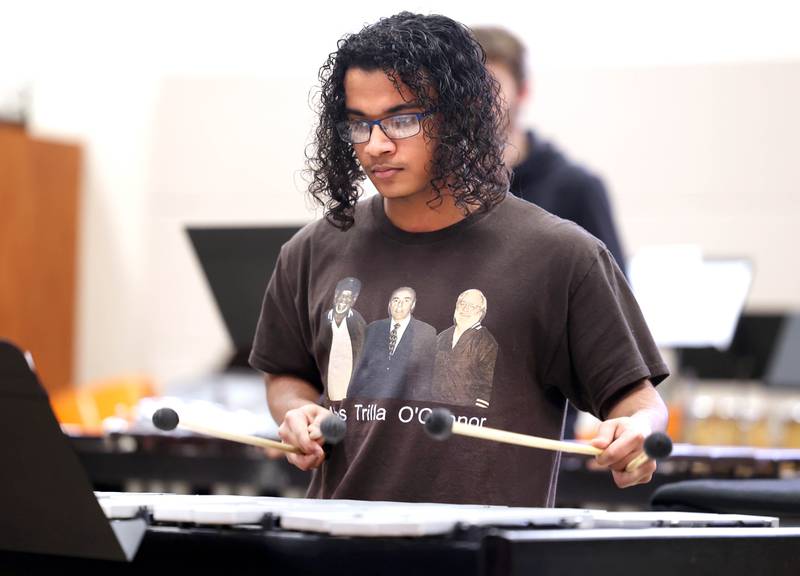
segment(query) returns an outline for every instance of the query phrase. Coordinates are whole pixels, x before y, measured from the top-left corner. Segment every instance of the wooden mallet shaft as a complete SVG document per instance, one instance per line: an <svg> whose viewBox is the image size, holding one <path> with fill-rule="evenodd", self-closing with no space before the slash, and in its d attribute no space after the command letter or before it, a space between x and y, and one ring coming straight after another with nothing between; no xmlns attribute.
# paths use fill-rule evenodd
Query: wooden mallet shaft
<svg viewBox="0 0 800 576"><path fill-rule="evenodd" d="M173 430L177 427L193 432L205 435L264 448L271 448L290 453L303 454L301 449L293 445L274 440L267 439L255 436L236 433L203 425L198 423L180 419L176 411L170 408L161 408L154 413L152 419L154 425L158 428L165 431ZM335 415L331 415L323 419L320 425L320 431L327 445L336 444L342 440L346 432L346 426L344 421Z"/></svg>
<svg viewBox="0 0 800 576"><path fill-rule="evenodd" d="M444 439L452 433L464 436L511 444L556 451L594 456L602 454L603 450L587 444L545 438L517 433L486 427L481 427L459 422L445 409L435 409L429 416L425 424L427 432L436 439ZM651 458L650 454L659 458L667 456L671 450L671 442L665 434L656 433L648 437L645 442L645 451L638 455L626 465L625 471L632 471L637 469Z"/></svg>
<svg viewBox="0 0 800 576"><path fill-rule="evenodd" d="M264 448L272 448L289 453L302 454L302 451L296 446L278 441L259 437L251 435L240 434L218 429L211 428L188 421L181 420L178 425L179 428L200 434Z"/></svg>
<svg viewBox="0 0 800 576"><path fill-rule="evenodd" d="M590 445L573 442L555 440L551 439L517 433L492 428L475 426L455 421L452 425L452 432L456 434L499 442L543 449L595 456L601 454L602 450Z"/></svg>
<svg viewBox="0 0 800 576"><path fill-rule="evenodd" d="M625 469L626 473L637 469L649 460L651 460L647 453L643 451L639 454L631 461L626 465Z"/></svg>

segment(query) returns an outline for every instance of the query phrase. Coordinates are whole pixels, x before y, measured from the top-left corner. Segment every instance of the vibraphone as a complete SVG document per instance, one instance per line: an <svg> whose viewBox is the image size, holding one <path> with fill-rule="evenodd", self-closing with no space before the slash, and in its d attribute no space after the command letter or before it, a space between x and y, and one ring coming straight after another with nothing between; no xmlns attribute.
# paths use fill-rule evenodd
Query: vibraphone
<svg viewBox="0 0 800 576"><path fill-rule="evenodd" d="M20 350L0 340L0 417L5 441L0 444L0 460L4 467L0 479L0 574L58 572L133 574L211 572L216 569L243 574L447 574L469 575L646 573L653 576L700 573L735 575L799 573L800 528L781 528L773 517L662 513L615 513L574 509L513 509L500 507L301 500L223 496L181 496L169 494L93 493L81 465L58 426L44 393Z"/></svg>
<svg viewBox="0 0 800 576"><path fill-rule="evenodd" d="M141 516L150 524L131 564L16 553L0 553L1 573L75 568L87 572L137 573L207 571L213 566L238 574L415 574L453 574L464 575L648 573L652 575L723 574L727 575L794 574L800 573L800 528L782 528L772 517L666 512L610 512L595 510L490 507L485 506L293 499L260 497L117 493L96 493L99 504L112 523Z"/></svg>

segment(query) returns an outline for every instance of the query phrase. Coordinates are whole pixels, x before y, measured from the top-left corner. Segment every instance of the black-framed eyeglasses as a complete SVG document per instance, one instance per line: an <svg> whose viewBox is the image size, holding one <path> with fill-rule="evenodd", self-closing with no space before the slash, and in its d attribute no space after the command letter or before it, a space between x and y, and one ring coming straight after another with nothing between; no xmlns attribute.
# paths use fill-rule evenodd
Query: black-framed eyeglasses
<svg viewBox="0 0 800 576"><path fill-rule="evenodd" d="M342 140L351 144L359 144L368 142L371 136L373 126L378 125L387 137L394 140L407 138L417 135L421 129L421 120L434 112L426 111L418 113L402 113L375 120L351 120L340 122L336 124L337 133Z"/></svg>

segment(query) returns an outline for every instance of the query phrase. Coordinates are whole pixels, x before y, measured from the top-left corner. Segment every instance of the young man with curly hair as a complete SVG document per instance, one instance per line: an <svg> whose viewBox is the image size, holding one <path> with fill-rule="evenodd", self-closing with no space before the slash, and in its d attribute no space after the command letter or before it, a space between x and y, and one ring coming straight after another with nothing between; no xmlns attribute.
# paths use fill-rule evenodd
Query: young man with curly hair
<svg viewBox="0 0 800 576"><path fill-rule="evenodd" d="M320 71L321 106L315 153L309 157L310 192L325 208L326 219L308 225L284 246L266 292L250 362L268 375L267 397L282 439L304 450L287 458L303 470L314 469L310 497L542 506L554 504L559 454L461 437L438 443L426 436L422 423L432 407L447 406L461 422L558 439L562 432L566 398L604 420L594 444L605 451L597 461L610 468L620 487L648 481L656 467L652 461L630 473L623 469L641 450L644 436L666 426L666 409L653 386L668 374L621 272L604 246L578 227L507 193L509 176L503 164L502 119L497 84L485 67L483 52L465 26L441 16L423 16L403 12L343 38ZM363 342L344 398L329 393L325 375L332 348L328 315L338 283L346 277L360 281L358 308L367 326L338 334L337 355L348 358L348 342ZM325 458L318 423L333 411L347 420L347 436ZM360 183L367 176L380 194L359 202ZM446 386L431 387L435 374L458 373ZM480 390L474 399L451 389ZM485 353L484 340L492 342L492 354ZM462 296L481 293L474 302Z"/></svg>

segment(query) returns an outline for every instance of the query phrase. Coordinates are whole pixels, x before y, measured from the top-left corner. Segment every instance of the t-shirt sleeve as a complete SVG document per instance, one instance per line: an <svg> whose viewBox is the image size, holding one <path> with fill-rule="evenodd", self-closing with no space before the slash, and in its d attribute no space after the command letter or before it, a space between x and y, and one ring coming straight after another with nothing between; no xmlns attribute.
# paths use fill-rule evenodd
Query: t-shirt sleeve
<svg viewBox="0 0 800 576"><path fill-rule="evenodd" d="M563 344L568 349L570 378L561 378L560 389L578 408L588 411L601 418L606 416L625 389L647 377L655 386L668 376L668 368L663 361L625 277L606 247L598 246L585 274L579 278L568 296L567 326Z"/></svg>
<svg viewBox="0 0 800 576"><path fill-rule="evenodd" d="M252 367L270 374L288 374L304 379L322 391L323 389L318 368L311 352L310 331L307 302L308 298L304 288L305 283L301 282L296 260L288 257L285 246L281 253L265 292L249 362Z"/></svg>

